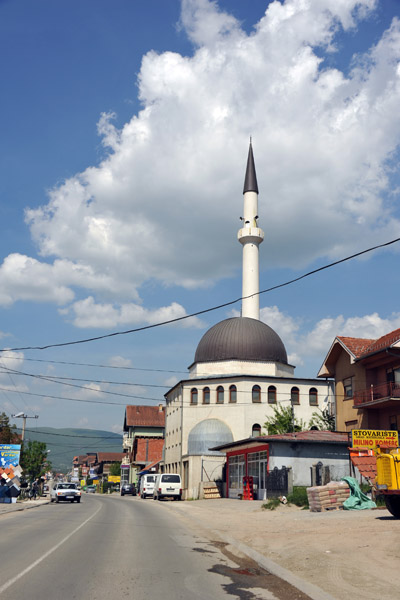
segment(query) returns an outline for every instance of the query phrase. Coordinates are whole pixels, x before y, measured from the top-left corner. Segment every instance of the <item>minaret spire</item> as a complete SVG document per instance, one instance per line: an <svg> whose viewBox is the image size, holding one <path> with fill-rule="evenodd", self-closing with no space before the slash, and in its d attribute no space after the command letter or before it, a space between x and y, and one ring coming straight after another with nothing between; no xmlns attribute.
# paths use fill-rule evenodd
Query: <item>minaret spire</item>
<svg viewBox="0 0 400 600"><path fill-rule="evenodd" d="M243 248L242 303L242 317L247 317L259 320L260 316L259 303L259 244L264 240L264 232L259 228L257 223L258 215L258 187L252 147L252 142L250 137L249 151L243 191L244 197L244 214L242 218L245 226L238 231L238 240L242 244Z"/></svg>

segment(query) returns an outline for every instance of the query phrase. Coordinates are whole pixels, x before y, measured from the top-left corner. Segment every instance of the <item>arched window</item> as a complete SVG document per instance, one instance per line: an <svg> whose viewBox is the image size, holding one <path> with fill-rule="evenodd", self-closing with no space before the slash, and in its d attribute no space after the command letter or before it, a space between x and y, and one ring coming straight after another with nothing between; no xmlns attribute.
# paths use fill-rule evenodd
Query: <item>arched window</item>
<svg viewBox="0 0 400 600"><path fill-rule="evenodd" d="M221 404L224 403L224 389L222 386L218 386L216 391L217 393L217 403Z"/></svg>
<svg viewBox="0 0 400 600"><path fill-rule="evenodd" d="M252 437L257 437L261 435L261 426L257 423L253 425L252 430Z"/></svg>
<svg viewBox="0 0 400 600"><path fill-rule="evenodd" d="M197 405L198 403L198 391L196 388L192 388L191 391L191 402L190 400L191 405Z"/></svg>
<svg viewBox="0 0 400 600"><path fill-rule="evenodd" d="M236 403L237 401L237 389L235 385L231 385L229 388L229 402L232 403Z"/></svg>
<svg viewBox="0 0 400 600"><path fill-rule="evenodd" d="M210 404L210 389L207 387L206 386L203 390L203 404Z"/></svg>
<svg viewBox="0 0 400 600"><path fill-rule="evenodd" d="M277 400L276 396L277 392L276 387L272 385L268 387L268 403L271 404L276 404Z"/></svg>
<svg viewBox="0 0 400 600"><path fill-rule="evenodd" d="M299 388L295 387L294 386L291 390L291 401L292 405L298 405L300 404L300 400L299 396L300 396L299 392Z"/></svg>
<svg viewBox="0 0 400 600"><path fill-rule="evenodd" d="M261 401L261 389L259 385L254 385L252 389L252 402L255 403L260 403Z"/></svg>
<svg viewBox="0 0 400 600"><path fill-rule="evenodd" d="M318 392L316 388L310 388L309 393L309 405L312 406L317 406L318 404Z"/></svg>

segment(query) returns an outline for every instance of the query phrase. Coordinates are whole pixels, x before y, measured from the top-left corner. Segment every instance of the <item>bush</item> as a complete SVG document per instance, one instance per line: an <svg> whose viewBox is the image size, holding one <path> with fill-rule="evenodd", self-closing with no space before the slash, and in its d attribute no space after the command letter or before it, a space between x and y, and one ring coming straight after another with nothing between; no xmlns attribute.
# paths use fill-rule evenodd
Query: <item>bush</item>
<svg viewBox="0 0 400 600"><path fill-rule="evenodd" d="M270 498L266 503L262 505L262 509L274 510L280 505L280 501L279 498Z"/></svg>
<svg viewBox="0 0 400 600"><path fill-rule="evenodd" d="M309 508L309 506L306 488L305 486L298 486L293 488L293 492L288 495L287 499L289 504L293 504L300 507Z"/></svg>

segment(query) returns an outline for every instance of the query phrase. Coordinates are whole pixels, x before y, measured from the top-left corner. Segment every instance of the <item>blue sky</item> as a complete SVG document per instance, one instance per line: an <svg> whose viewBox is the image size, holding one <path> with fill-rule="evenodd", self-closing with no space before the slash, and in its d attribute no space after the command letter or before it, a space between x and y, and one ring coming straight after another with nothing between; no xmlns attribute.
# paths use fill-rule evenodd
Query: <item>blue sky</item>
<svg viewBox="0 0 400 600"><path fill-rule="evenodd" d="M243 202L242 189L250 134L252 138L260 191L259 216L266 238L260 249L262 290L359 251L399 237L400 26L398 2L365 0L260 1L157 0L9 1L0 1L0 60L1 70L0 153L0 341L3 349L61 343L152 324L232 300L241 295L241 248L236 239ZM78 426L118 430L122 425L125 403L158 403L169 385L184 376L201 336L211 325L241 309L239 304L180 324L90 343L44 350L3 352L0 377L0 410L38 414L37 426ZM400 326L398 261L399 243L260 297L262 318L281 335L298 377L315 377L335 335L376 338ZM85 379L85 390L16 373ZM130 394L134 399L102 392Z"/></svg>

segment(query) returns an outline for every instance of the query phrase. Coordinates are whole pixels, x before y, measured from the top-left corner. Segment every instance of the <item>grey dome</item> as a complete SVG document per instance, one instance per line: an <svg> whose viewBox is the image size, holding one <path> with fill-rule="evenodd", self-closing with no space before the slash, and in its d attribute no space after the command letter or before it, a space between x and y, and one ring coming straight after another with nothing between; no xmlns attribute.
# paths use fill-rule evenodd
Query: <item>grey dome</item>
<svg viewBox="0 0 400 600"><path fill-rule="evenodd" d="M204 334L197 347L194 363L227 360L273 361L287 364L287 354L284 344L276 332L270 327L261 321L245 317L238 317L222 321L213 326Z"/></svg>
<svg viewBox="0 0 400 600"><path fill-rule="evenodd" d="M220 452L211 452L209 448L233 442L233 436L229 427L223 422L218 419L206 419L194 426L190 432L188 438L188 455L220 455Z"/></svg>

